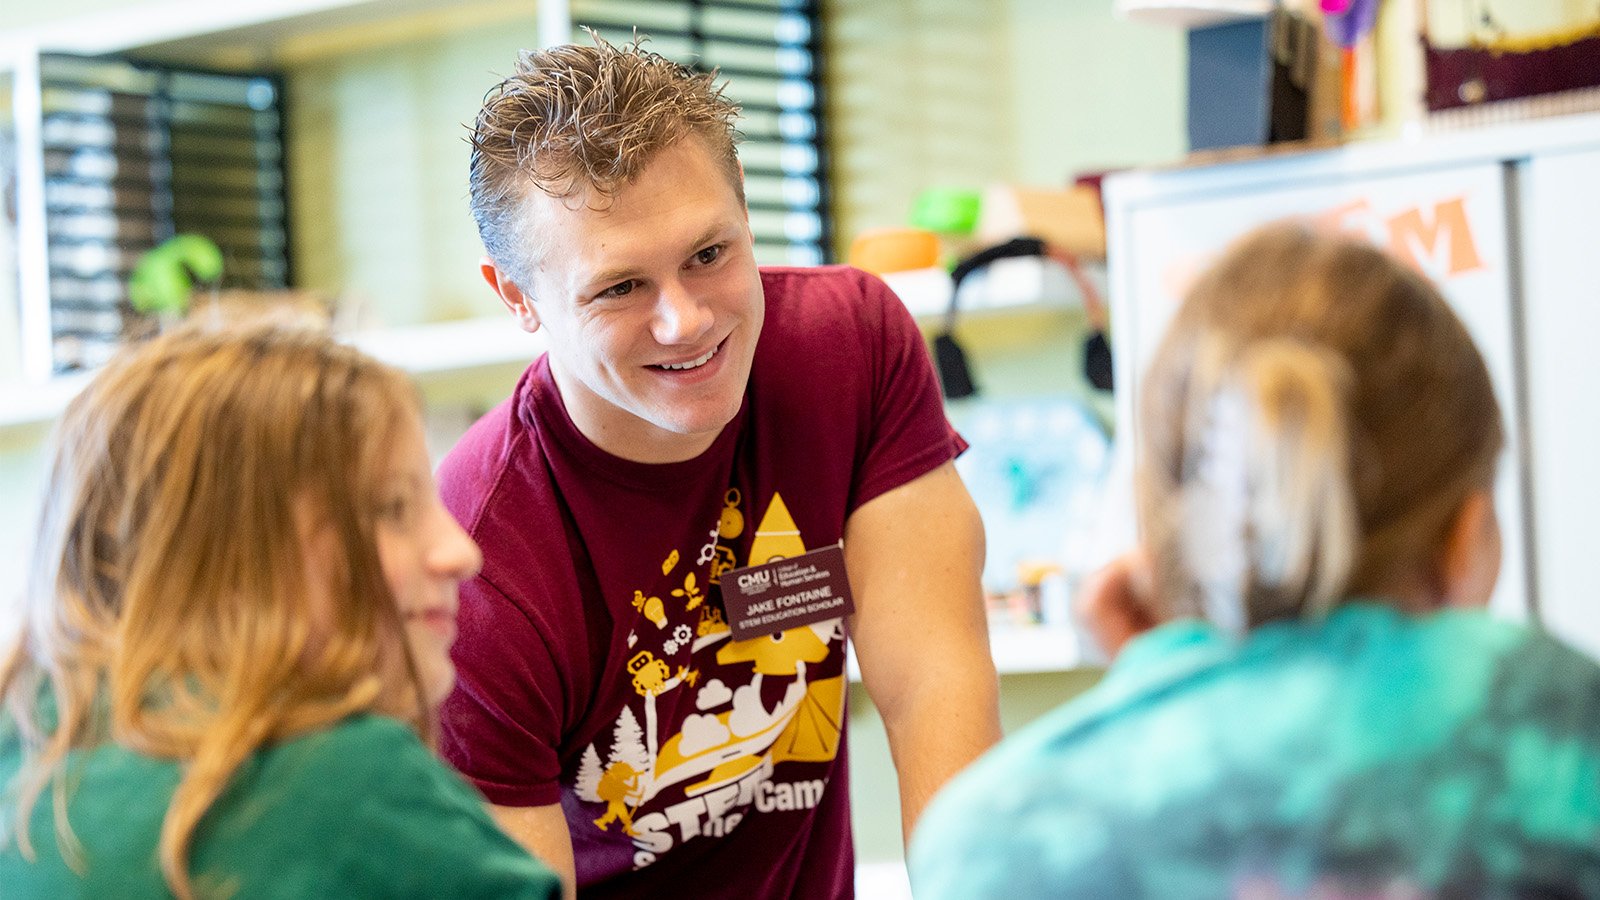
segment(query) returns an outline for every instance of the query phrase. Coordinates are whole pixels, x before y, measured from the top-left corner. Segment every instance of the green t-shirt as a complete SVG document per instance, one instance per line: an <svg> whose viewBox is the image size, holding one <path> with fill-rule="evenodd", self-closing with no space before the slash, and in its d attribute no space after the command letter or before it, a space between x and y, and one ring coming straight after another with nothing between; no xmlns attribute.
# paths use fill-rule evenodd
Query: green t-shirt
<svg viewBox="0 0 1600 900"><path fill-rule="evenodd" d="M1239 641L1193 620L1165 625L1131 643L1099 686L1003 742L936 797L917 828L909 862L918 900L1080 897L1600 897L1600 666L1544 635L1473 612L1411 618L1385 605L1343 606L1324 620L1269 624Z"/></svg>
<svg viewBox="0 0 1600 900"><path fill-rule="evenodd" d="M405 725L385 717L367 715L257 751L242 767L196 831L190 869L200 898L557 898L559 879L496 828L480 797L433 755ZM68 867L59 853L49 788L34 806L31 823L35 862L24 861L14 840L0 841L0 898L163 898L171 896L159 870L157 847L162 820L180 776L178 764L109 745L71 754L68 820L83 849L86 866L81 874ZM12 783L21 763L21 748L10 720L0 728L0 837L12 830L16 809Z"/></svg>

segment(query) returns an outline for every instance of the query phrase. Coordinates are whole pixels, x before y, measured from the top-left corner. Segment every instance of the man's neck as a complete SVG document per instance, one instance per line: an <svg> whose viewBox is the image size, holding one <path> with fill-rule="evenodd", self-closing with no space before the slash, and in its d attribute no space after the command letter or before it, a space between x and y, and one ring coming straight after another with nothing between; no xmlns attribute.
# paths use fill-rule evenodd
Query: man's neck
<svg viewBox="0 0 1600 900"><path fill-rule="evenodd" d="M599 449L613 456L633 462L648 464L666 464L686 461L700 456L714 443L718 435L683 435L670 433L641 422L642 427L637 429L610 429L601 423L587 424L573 418L580 433Z"/></svg>
<svg viewBox="0 0 1600 900"><path fill-rule="evenodd" d="M694 459L706 451L716 440L722 430L706 434L681 434L668 431L618 409L610 418L585 415L584 405L571 402L574 392L586 390L580 385L572 384L560 366L551 364L550 371L568 416L581 435L601 451L627 461L645 464L668 464Z"/></svg>

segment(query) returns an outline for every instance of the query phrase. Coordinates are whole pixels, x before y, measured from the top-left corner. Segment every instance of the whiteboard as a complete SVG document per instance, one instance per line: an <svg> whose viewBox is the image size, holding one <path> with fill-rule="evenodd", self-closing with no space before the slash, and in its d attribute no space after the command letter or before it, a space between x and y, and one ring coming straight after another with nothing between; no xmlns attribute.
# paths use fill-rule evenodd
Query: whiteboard
<svg viewBox="0 0 1600 900"><path fill-rule="evenodd" d="M1525 261L1523 302L1528 384L1534 555L1541 621L1553 632L1596 657L1600 657L1600 509L1600 329L1600 291L1595 274L1596 260L1595 218L1600 208L1600 150L1535 156L1521 168L1520 222Z"/></svg>

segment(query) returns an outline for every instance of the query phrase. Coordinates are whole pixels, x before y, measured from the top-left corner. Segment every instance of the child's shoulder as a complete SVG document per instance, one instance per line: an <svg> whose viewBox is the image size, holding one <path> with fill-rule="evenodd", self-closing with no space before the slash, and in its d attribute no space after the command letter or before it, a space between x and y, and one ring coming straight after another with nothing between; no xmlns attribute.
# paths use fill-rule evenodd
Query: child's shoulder
<svg viewBox="0 0 1600 900"><path fill-rule="evenodd" d="M316 779L335 777L357 777L364 773L385 777L395 774L397 769L413 769L419 766L430 767L437 762L412 728L397 720L383 715L358 714L332 725L293 738L258 752L258 763L264 770Z"/></svg>
<svg viewBox="0 0 1600 900"><path fill-rule="evenodd" d="M1544 681L1560 681L1569 690L1600 686L1600 662L1534 624L1508 620L1482 610L1448 610L1416 621L1415 627L1441 656L1462 659L1478 659L1484 666L1494 669L1500 683L1529 685Z"/></svg>
<svg viewBox="0 0 1600 900"><path fill-rule="evenodd" d="M1600 662L1539 628L1498 619L1482 613L1444 613L1435 617L1441 645L1461 654L1477 654L1489 671L1490 692L1487 701L1499 715L1518 718L1534 724L1542 722L1565 731L1576 728L1600 739Z"/></svg>

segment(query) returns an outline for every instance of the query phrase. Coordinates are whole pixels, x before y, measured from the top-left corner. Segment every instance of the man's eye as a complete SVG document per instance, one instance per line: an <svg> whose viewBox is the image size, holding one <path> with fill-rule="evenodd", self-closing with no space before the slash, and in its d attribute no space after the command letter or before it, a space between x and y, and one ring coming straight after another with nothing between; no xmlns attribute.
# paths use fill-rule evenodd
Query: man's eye
<svg viewBox="0 0 1600 900"><path fill-rule="evenodd" d="M715 245L701 250L696 255L696 261L702 265L708 265L716 261L720 256L722 248L721 245Z"/></svg>
<svg viewBox="0 0 1600 900"><path fill-rule="evenodd" d="M635 281L629 280L617 284L603 290L599 295L600 297L613 298L624 296L632 292L635 286Z"/></svg>

